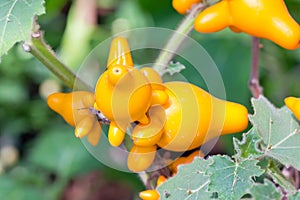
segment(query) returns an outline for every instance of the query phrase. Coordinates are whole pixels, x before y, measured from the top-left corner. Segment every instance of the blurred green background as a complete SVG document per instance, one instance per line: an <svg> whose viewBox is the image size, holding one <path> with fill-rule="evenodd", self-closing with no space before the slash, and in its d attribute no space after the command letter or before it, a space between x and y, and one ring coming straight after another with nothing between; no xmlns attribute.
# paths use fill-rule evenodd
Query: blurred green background
<svg viewBox="0 0 300 200"><path fill-rule="evenodd" d="M20 44L14 47L2 60L0 66L0 199L20 200L45 199L108 199L137 199L137 193L145 188L136 175L117 171L104 166L90 155L79 140L74 137L73 128L68 126L61 118L47 107L45 100L46 96L53 91L68 91L42 64L30 55L24 52ZM175 12L171 6L171 0L79 0L75 1L63 0L46 0L46 14L38 18L38 22L45 33L45 39L67 65L76 71L91 49L99 43L116 33L131 29L151 26L175 29L183 17ZM250 100L251 96L248 86L251 58L251 37L244 34L236 34L225 30L218 33L206 35L192 31L191 36L201 44L211 56L220 70L224 83L228 100L238 102L247 106L251 112ZM265 96L271 100L276 106L282 106L284 97L291 95L300 96L300 50L289 51L281 48L269 41L262 40L263 47L260 54L260 76ZM213 152L232 153L232 136L227 136L222 138ZM291 13L298 22L300 22L300 2L295 0L287 0L286 2Z"/></svg>

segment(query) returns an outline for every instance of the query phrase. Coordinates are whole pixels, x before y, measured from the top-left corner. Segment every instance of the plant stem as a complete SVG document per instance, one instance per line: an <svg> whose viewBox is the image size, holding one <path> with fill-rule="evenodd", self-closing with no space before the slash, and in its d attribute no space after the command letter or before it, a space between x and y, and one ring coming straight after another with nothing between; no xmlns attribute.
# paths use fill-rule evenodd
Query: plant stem
<svg viewBox="0 0 300 200"><path fill-rule="evenodd" d="M299 189L299 174L298 170L294 168L294 185L297 190Z"/></svg>
<svg viewBox="0 0 300 200"><path fill-rule="evenodd" d="M65 85L71 89L78 90L83 90L92 91L92 88L85 83L81 80L66 66L58 59L53 51L45 42L43 38L43 35L41 31L37 31L33 33L32 34L30 43L24 43L23 46L24 50L30 53L46 66L49 70L61 80ZM76 84L74 84L75 82L76 80Z"/></svg>
<svg viewBox="0 0 300 200"><path fill-rule="evenodd" d="M262 88L259 83L259 50L260 46L259 42L259 38L255 37L252 37L252 58L251 71L249 83L249 87L251 91L254 98L258 98L262 93Z"/></svg>
<svg viewBox="0 0 300 200"><path fill-rule="evenodd" d="M206 7L207 6L202 3L195 5L191 11L183 20L173 34L163 49L160 53L156 60L154 65L153 68L155 70L161 74L166 70L167 66L173 57L174 56L174 52L176 52L187 36L193 29L193 27L194 21L198 13L205 9ZM172 52L168 51L172 49Z"/></svg>
<svg viewBox="0 0 300 200"><path fill-rule="evenodd" d="M289 166L291 167L284 167L282 170L283 175L288 179L292 179L293 181L293 182L295 189L297 189L298 191L299 187L299 174L298 170L293 167Z"/></svg>
<svg viewBox="0 0 300 200"><path fill-rule="evenodd" d="M269 161L269 164L267 170L266 168L266 173L272 178L274 182L279 184L284 192L289 193L287 194L292 194L296 192L296 190L294 186L282 173L273 161Z"/></svg>

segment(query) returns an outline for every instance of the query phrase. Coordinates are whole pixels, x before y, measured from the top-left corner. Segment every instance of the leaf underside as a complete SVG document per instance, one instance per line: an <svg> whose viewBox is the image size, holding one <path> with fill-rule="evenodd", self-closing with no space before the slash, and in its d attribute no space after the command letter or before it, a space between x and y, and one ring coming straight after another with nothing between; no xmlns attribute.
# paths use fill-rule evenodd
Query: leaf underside
<svg viewBox="0 0 300 200"><path fill-rule="evenodd" d="M254 115L250 116L250 120L254 128L256 128L261 137L263 141L262 149L265 155L273 158L279 161L286 166L292 165L294 167L298 170L300 170L300 156L299 152L300 148L300 129L299 122L295 119L290 110L286 107L279 108L275 108L265 97L262 96L257 99L253 99L252 103L254 107Z"/></svg>
<svg viewBox="0 0 300 200"><path fill-rule="evenodd" d="M43 14L45 12L44 5L44 0L1 0L0 5L0 57L6 53L14 44L18 42L28 40L29 36L32 29L34 16Z"/></svg>
<svg viewBox="0 0 300 200"><path fill-rule="evenodd" d="M233 160L228 156L222 156L218 155L210 158L213 162L208 169L207 172L210 176L209 191L218 193L218 198L226 200L238 200L248 192L248 189L252 187L254 182L252 179L255 176L259 176L264 172L256 165L259 161L253 159L243 160L239 162Z"/></svg>
<svg viewBox="0 0 300 200"><path fill-rule="evenodd" d="M255 199L274 200L281 200L282 198L282 194L279 188L276 188L274 184L270 181L267 179L265 179L264 182L264 184L259 183L254 185L250 190L250 192L252 196Z"/></svg>
<svg viewBox="0 0 300 200"><path fill-rule="evenodd" d="M186 200L209 199L213 195L207 191L209 182L209 177L205 173L209 164L209 161L200 158L196 158L193 163L185 165L180 166L177 175L169 179L158 188L160 195L161 200L167 199L165 200L176 199Z"/></svg>

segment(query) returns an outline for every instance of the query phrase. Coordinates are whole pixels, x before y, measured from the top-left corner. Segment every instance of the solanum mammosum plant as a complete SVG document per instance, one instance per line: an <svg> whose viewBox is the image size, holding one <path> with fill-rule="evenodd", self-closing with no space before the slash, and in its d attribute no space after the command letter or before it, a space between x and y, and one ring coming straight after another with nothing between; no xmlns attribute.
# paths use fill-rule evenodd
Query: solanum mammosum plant
<svg viewBox="0 0 300 200"><path fill-rule="evenodd" d="M5 0L0 5L0 55L4 74L18 62L23 59L22 63L36 62L39 69L48 68L47 76L51 75L46 84L43 76L25 75L43 82L38 84L45 108L37 113L48 113L50 117L38 126L41 130L56 126L55 132L39 134L32 120L8 126L9 122L1 122L6 132L32 126L27 132L35 131L34 136L18 136L21 145L33 146L31 151L22 150L17 164L17 143L8 142L10 146L9 151L4 149L0 139L0 167L4 174L2 181L0 176L0 198L25 199L28 181L37 187L28 193L31 199L40 199L44 194L50 199L75 199L76 189L82 191L83 199L109 199L89 186L102 187L103 182L87 183L78 177L84 172L90 172L92 161L84 158L93 155L97 164L96 171L103 174L92 180L100 180L110 173L112 177L121 177L113 174L121 172L104 170L104 165L125 171L128 177L124 182L134 179L139 188L128 194L117 190L109 194L117 199L167 200L192 199L300 199L299 182L300 158L300 104L299 71L300 17L297 12L300 8L300 2L277 0L205 0L133 1L129 0L112 2L75 0L69 3L46 0L17 1ZM53 34L48 27L54 2L62 6L58 12L67 16L66 26L55 23L62 34ZM146 26L154 26L153 22L167 23L170 28L168 38L163 34L154 34ZM29 104L23 98L21 106L10 110L6 116L12 113L34 113L34 104L28 110L24 110ZM207 64L206 59L216 61L219 74L213 74L210 70L214 65ZM2 102L14 104L21 97L18 92L14 92L15 97ZM20 195L8 191L8 184L12 188L22 185ZM35 174L33 169L38 169L44 178L37 179L25 174ZM202 47L203 53L194 50L188 41ZM17 72L12 71L14 81L20 81ZM21 141L22 138L35 138L32 143ZM221 88L226 95L219 94L212 88ZM23 173L22 183L18 183L16 177ZM155 48L158 43L163 43L164 48ZM67 134L65 130L73 131L75 135ZM197 66L193 59L198 60L201 66ZM13 87L12 81L5 88ZM225 85L217 80L223 78ZM203 56L204 48L209 52ZM14 152L13 156L4 153ZM154 39L148 43L148 37ZM50 191L45 194L38 191ZM1 192L5 187L8 192ZM139 48L145 43L144 49ZM82 157L82 152L88 153Z"/></svg>
<svg viewBox="0 0 300 200"><path fill-rule="evenodd" d="M54 110L60 114L68 121L77 122L75 131L75 135L79 137L89 134L100 134L98 129L93 129L95 123L99 126L97 122L93 122L95 118L91 114L89 110L81 110L93 105L95 110L101 111L110 122L108 134L108 140L112 146L119 146L124 140L126 129L133 122L137 122L132 131L133 146L131 148L128 158L128 168L133 171L138 172L145 170L151 165L155 157L156 149L158 147L172 151L181 151L195 149L207 141L221 134L226 134L233 133L244 130L248 124L248 113L246 108L239 104L223 101L212 96L205 91L191 84L183 82L171 82L163 83L158 73L151 68L142 68L140 71L134 68L128 45L125 39L121 37L117 37L112 42L109 56L107 70L99 77L95 90L95 99L93 104L93 98L90 93L85 94L73 92L73 107L71 103L72 99L66 99L65 95L71 96L72 94L53 94L48 97L48 105ZM99 142L89 139L91 144ZM120 108L119 104L123 104L124 110ZM77 101L83 102L79 106ZM185 115L191 117L185 119ZM79 116L81 112L83 117ZM70 120L67 118L76 118ZM212 109L215 107L220 109Z"/></svg>

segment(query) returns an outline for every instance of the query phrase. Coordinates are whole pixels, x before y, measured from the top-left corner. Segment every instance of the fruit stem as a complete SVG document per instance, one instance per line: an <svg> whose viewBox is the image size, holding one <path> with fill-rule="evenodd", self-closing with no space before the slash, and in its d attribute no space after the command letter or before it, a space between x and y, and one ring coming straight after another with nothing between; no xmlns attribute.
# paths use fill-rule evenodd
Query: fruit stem
<svg viewBox="0 0 300 200"><path fill-rule="evenodd" d="M180 46L184 41L188 35L193 29L194 21L199 12L203 11L207 6L207 4L200 3L196 5L195 5L189 13L182 21L174 32L163 49L158 56L154 63L153 69L157 71L161 75L165 72L167 68L169 63ZM172 52L168 51L172 49Z"/></svg>
<svg viewBox="0 0 300 200"><path fill-rule="evenodd" d="M26 43L23 44L23 49L28 52L32 54L35 57L42 63L57 77L70 89L79 90L92 91L92 88L89 86L78 77L65 65L58 59L54 52L50 47L50 46L46 44L43 37L43 33L41 31L37 30L32 33L31 36L30 42Z"/></svg>

